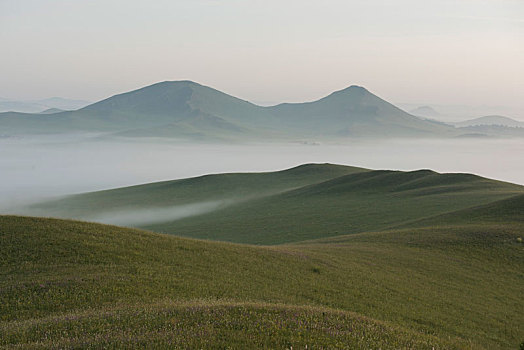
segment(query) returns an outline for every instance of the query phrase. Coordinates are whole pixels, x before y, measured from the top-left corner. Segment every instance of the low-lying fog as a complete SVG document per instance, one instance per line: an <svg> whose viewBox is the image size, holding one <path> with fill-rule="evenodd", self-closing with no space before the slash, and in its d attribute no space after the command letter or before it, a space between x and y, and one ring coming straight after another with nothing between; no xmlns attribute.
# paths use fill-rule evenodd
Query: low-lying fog
<svg viewBox="0 0 524 350"><path fill-rule="evenodd" d="M310 162L328 162L377 169L389 169L410 170L427 168L442 172L467 172L524 185L524 139L440 140L394 140L352 141L345 144L323 144L315 145L298 143L280 144L223 145L178 143L166 140L123 140L111 141L101 138L81 136L45 136L47 137L8 138L0 139L0 213L20 212L15 207L49 197L171 179L183 178L212 173L231 172L270 171L283 169Z"/></svg>

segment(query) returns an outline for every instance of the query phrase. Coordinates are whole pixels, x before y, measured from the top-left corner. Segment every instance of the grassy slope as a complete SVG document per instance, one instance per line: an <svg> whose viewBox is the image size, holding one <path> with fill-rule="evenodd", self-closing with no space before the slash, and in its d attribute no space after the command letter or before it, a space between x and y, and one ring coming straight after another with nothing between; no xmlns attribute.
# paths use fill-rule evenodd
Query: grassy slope
<svg viewBox="0 0 524 350"><path fill-rule="evenodd" d="M437 228L351 235L322 241L274 247L259 247L192 240L103 225L48 219L13 217L0 217L1 252L0 292L1 344L28 343L51 347L73 345L103 345L111 342L123 345L168 345L174 342L192 341L191 345L230 344L237 348L259 346L276 347L314 345L319 347L376 348L515 348L521 339L524 310L520 299L523 285L523 245L515 239L524 232L521 224L471 226L458 229Z"/></svg>
<svg viewBox="0 0 524 350"><path fill-rule="evenodd" d="M209 348L218 349L275 348L283 349L312 347L319 349L368 349L431 348L440 349L460 346L458 341L446 341L372 320L352 313L321 308L302 307L257 303L231 303L215 302L169 303L165 302L160 304L129 306L87 313L73 313L41 319L10 323L4 329L8 335L7 342L11 344L24 343L35 348L80 348L84 347L99 348L167 348L194 349Z"/></svg>
<svg viewBox="0 0 524 350"><path fill-rule="evenodd" d="M224 174L124 188L69 197L63 200L44 204L35 209L34 214L96 220L97 213L117 212L130 209L151 209L179 205L224 200L226 204L213 211L172 221L149 224L131 224L154 231L191 237L254 244L280 244L332 236L398 227L429 217L496 201L523 193L524 187L465 174L440 174L427 170L409 172L387 171L367 171L363 169L325 164L310 164L280 172L255 174Z"/></svg>
<svg viewBox="0 0 524 350"><path fill-rule="evenodd" d="M373 171L346 175L321 183L232 206L205 214L175 221L143 226L157 232L173 233L186 236L254 244L280 244L337 235L392 228L419 219L494 201L516 195L524 191L521 186L498 182L467 174L440 174L429 171L401 172L384 171Z"/></svg>
<svg viewBox="0 0 524 350"><path fill-rule="evenodd" d="M449 213L438 215L420 220L404 225L404 227L427 227L447 225L477 225L480 223L500 224L501 223L513 223L522 224L524 220L524 195L518 195L490 203L476 206Z"/></svg>
<svg viewBox="0 0 524 350"><path fill-rule="evenodd" d="M221 200L245 200L278 193L304 186L324 181L348 174L368 171L367 169L329 164L306 164L282 171L263 173L237 173L213 175L207 175L194 178L161 182L71 196L64 199L34 206L33 213L40 215L56 215L71 218L88 218L95 213L110 211L116 209L129 209L152 208Z"/></svg>

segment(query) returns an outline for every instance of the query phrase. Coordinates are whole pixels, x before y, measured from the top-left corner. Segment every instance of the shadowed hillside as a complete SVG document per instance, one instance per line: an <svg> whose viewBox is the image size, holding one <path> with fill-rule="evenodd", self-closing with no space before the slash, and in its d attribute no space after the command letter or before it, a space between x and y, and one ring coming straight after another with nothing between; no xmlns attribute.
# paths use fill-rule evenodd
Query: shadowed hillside
<svg viewBox="0 0 524 350"><path fill-rule="evenodd" d="M432 217L411 223L409 226L414 227L442 225L474 225L480 223L517 223L522 224L524 220L524 195L517 195L509 198L487 204L461 210Z"/></svg>

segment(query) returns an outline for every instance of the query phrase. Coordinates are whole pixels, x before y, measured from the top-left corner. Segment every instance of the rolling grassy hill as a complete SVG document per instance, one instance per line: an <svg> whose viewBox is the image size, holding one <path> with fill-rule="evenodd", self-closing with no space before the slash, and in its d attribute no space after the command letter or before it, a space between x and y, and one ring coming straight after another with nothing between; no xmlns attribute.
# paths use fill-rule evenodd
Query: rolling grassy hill
<svg viewBox="0 0 524 350"><path fill-rule="evenodd" d="M218 347L321 348L444 349L517 348L522 339L524 319L522 296L524 257L522 243L517 239L523 232L522 223L494 224L477 222L478 226L437 227L364 233L296 244L264 247L202 241L104 225L52 219L0 216L0 256L2 267L0 274L0 346L37 348L118 346L123 347ZM518 213L522 201L506 204Z"/></svg>
<svg viewBox="0 0 524 350"><path fill-rule="evenodd" d="M428 170L405 172L397 171L371 170L327 164L308 164L283 171L271 173L221 174L181 180L156 183L78 195L36 205L24 212L33 215L82 219L142 228L189 237L263 245L288 243L353 233L390 229L405 226L423 219L496 201L524 193L522 186L492 180L469 174L441 174Z"/></svg>
<svg viewBox="0 0 524 350"><path fill-rule="evenodd" d="M114 211L121 212L132 210L152 209L157 210L167 207L180 206L211 202L222 204L236 203L277 193L324 181L348 174L368 171L367 169L329 164L309 164L282 171L263 173L237 173L213 175L207 175L194 178L161 182L71 196L59 200L33 205L29 212L34 215L41 216L60 216L64 217L88 219L100 214Z"/></svg>
<svg viewBox="0 0 524 350"><path fill-rule="evenodd" d="M138 137L142 136L205 140L259 140L278 139L352 137L423 137L452 136L456 134L454 127L420 119L401 110L361 87L353 86L333 93L317 101L306 103L287 103L269 107L262 107L190 81L166 81L125 93L117 95L75 111L52 114L46 118L40 118L30 114L0 113L0 130L4 133L35 133L93 131L114 133L121 136Z"/></svg>
<svg viewBox="0 0 524 350"><path fill-rule="evenodd" d="M524 339L524 307L521 300L524 283L524 187L467 174L441 174L428 170L406 172L374 170L328 164L308 164L281 171L265 173L218 174L77 195L39 205L31 210L50 213L123 220L178 236L92 223L30 217L0 216L0 346L40 348L87 347L296 348L467 349L516 349ZM211 239L216 241L183 238L179 235ZM154 217L155 223L144 224L146 217Z"/></svg>

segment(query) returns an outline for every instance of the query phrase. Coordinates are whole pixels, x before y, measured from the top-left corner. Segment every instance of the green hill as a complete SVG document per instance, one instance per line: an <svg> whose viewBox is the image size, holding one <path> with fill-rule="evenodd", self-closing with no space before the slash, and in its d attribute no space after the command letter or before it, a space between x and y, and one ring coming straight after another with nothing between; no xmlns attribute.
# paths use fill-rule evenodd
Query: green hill
<svg viewBox="0 0 524 350"><path fill-rule="evenodd" d="M81 131L93 131L110 132L122 136L172 137L185 139L214 140L276 139L352 137L419 137L452 136L456 134L453 127L420 119L403 111L374 95L362 87L353 86L333 93L326 97L310 103L288 103L270 107L258 106L208 87L189 81L166 81L125 93L117 95L75 111L52 114L45 119L39 119L32 115L21 115L0 113L0 129L8 133L29 133Z"/></svg>
<svg viewBox="0 0 524 350"><path fill-rule="evenodd" d="M34 215L72 218L144 228L158 232L167 233L190 237L253 244L280 244L368 231L383 230L407 225L425 218L492 202L524 193L522 186L492 180L469 174L441 174L428 170L406 172L377 170L373 171L357 168L325 164L310 164L275 173L219 174L189 179L156 183L78 195L36 205L24 212Z"/></svg>
<svg viewBox="0 0 524 350"><path fill-rule="evenodd" d="M154 347L306 348L350 348L481 349L516 348L522 340L524 308L521 302L523 279L523 245L517 240L524 226L507 224L502 232L498 226L484 225L481 230L475 227L414 229L350 235L321 241L271 247L261 247L194 240L105 225L50 219L0 216L0 335L0 345L10 348L19 345L29 348Z"/></svg>
<svg viewBox="0 0 524 350"><path fill-rule="evenodd" d="M29 211L32 215L43 216L53 216L88 219L100 213L148 209L161 209L167 207L213 202L227 204L266 196L335 178L346 174L369 171L361 168L328 164L308 164L282 171L262 173L236 173L213 175L207 175L194 178L161 182L70 196L54 201L41 203L31 207Z"/></svg>

